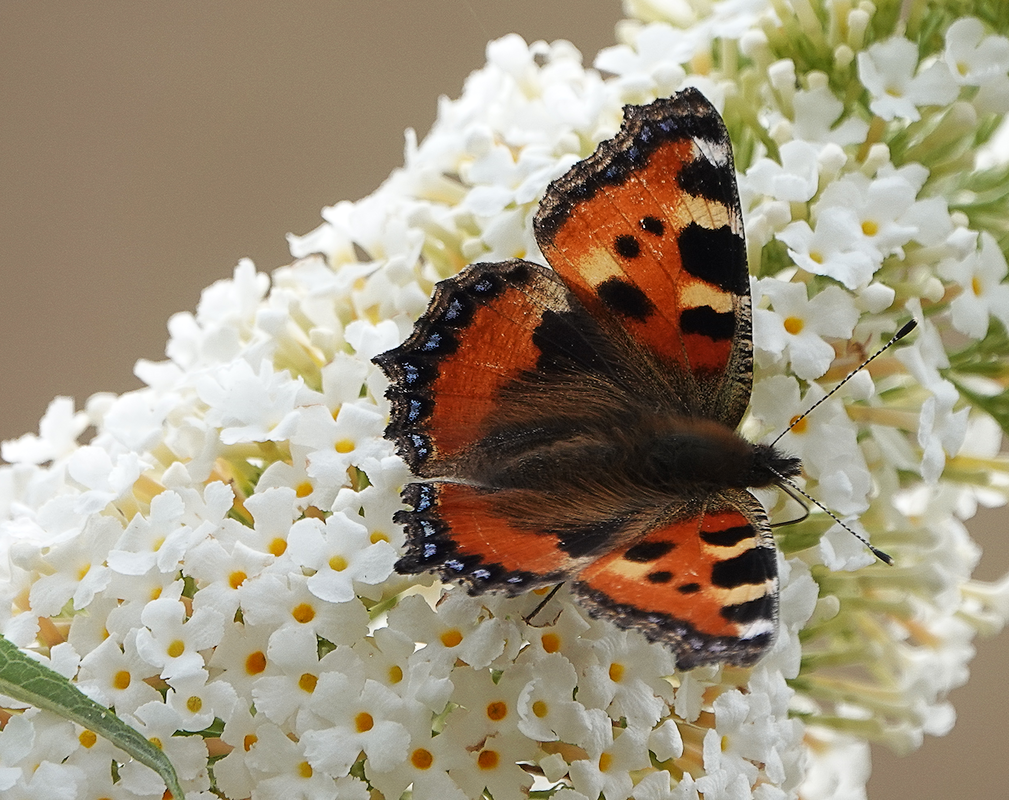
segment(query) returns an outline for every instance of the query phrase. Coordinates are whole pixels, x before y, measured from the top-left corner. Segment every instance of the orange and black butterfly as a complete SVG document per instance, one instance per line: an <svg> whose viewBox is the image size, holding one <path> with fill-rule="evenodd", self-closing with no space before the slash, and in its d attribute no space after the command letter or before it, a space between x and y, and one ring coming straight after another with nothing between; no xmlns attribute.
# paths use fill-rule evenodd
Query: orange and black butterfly
<svg viewBox="0 0 1009 800"><path fill-rule="evenodd" d="M404 344L374 359L390 379L391 420L386 432L419 480L406 486L402 497L413 508L396 514L408 533L408 551L396 566L403 573L431 571L466 584L472 594L501 590L510 594L567 581L588 611L672 647L682 669L710 663L752 665L771 646L777 631L777 561L767 515L747 488L769 486L799 473L800 461L735 433L750 399L752 375L751 303L740 207L729 138L719 114L696 89L644 106L628 106L620 132L547 188L534 222L535 237L551 269L522 260L472 265L437 286L429 308Z"/></svg>

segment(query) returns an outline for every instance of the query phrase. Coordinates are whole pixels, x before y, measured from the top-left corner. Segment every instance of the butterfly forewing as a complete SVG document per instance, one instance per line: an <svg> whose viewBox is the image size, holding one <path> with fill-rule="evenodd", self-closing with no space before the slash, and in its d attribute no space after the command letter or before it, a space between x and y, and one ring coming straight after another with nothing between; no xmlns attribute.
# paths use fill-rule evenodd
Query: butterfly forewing
<svg viewBox="0 0 1009 800"><path fill-rule="evenodd" d="M741 216L729 138L717 111L695 90L686 90L675 97L639 107L628 106L620 133L550 186L534 222L536 238L546 258L588 310L613 330L654 355L669 383L668 400L677 403L681 413L715 418L735 429L749 400L751 353L749 285Z"/></svg>

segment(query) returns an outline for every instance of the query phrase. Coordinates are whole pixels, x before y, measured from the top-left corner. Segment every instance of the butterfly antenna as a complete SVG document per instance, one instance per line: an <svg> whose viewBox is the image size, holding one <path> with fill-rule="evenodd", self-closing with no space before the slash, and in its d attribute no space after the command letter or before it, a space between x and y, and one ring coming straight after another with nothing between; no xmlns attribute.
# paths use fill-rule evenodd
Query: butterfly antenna
<svg viewBox="0 0 1009 800"><path fill-rule="evenodd" d="M893 566L895 562L891 556L871 544L868 540L845 523L837 516L795 483L771 467L770 470L777 478L786 492L795 498L794 491L826 513L835 522L864 544L879 560L888 565Z"/></svg>
<svg viewBox="0 0 1009 800"><path fill-rule="evenodd" d="M917 320L911 319L894 334L878 351L868 358L852 371L822 398L821 398L802 414L794 419L785 430L781 432L771 444L772 448L786 434L794 427L811 414L817 407L828 399L860 371L898 341L903 338L916 328Z"/></svg>

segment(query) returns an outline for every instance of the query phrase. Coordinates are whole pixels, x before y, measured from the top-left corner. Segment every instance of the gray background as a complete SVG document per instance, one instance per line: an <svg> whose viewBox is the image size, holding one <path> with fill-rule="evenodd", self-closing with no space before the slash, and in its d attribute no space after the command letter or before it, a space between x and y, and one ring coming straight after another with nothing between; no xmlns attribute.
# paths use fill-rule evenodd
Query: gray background
<svg viewBox="0 0 1009 800"><path fill-rule="evenodd" d="M161 359L169 314L194 308L202 288L230 274L239 257L251 256L261 271L289 262L284 234L314 229L322 206L368 194L402 159L404 128L413 126L423 136L434 119L437 96L458 96L465 75L482 64L487 40L516 31L528 40L569 38L590 58L611 42L620 7L609 0L433 0L350 2L303 0L282 3L116 2L43 4L2 1L0 5L0 357L0 439L33 430L53 395L71 395L81 404L92 392L136 389L131 367L138 358ZM1004 796L1009 779L1005 666L1009 661L1009 636L979 643L971 683L951 695L960 716L954 732L899 760L883 749L876 750L869 797ZM1009 568L1004 512L991 512L972 522L971 529L988 551L979 577L994 578Z"/></svg>

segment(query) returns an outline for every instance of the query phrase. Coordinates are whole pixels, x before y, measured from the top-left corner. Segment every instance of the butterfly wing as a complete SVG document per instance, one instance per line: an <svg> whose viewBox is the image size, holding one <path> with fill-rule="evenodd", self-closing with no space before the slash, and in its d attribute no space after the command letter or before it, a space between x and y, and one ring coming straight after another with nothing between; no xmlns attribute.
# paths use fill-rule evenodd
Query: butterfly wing
<svg viewBox="0 0 1009 800"><path fill-rule="evenodd" d="M625 119L619 133L549 186L534 223L536 239L547 260L583 304L611 334L647 351L672 384L665 402L681 414L716 419L735 429L748 403L751 385L752 353L750 297L741 214L730 143L724 124L712 105L695 89L643 106L625 106Z"/></svg>
<svg viewBox="0 0 1009 800"><path fill-rule="evenodd" d="M743 489L713 495L701 503L690 502L668 508L663 518L644 535L625 546L616 547L581 570L572 588L593 615L609 618L621 627L638 629L650 639L664 642L676 651L678 668L687 669L709 663L730 663L742 666L754 664L773 643L777 629L777 570L776 551L766 515L755 497Z"/></svg>

